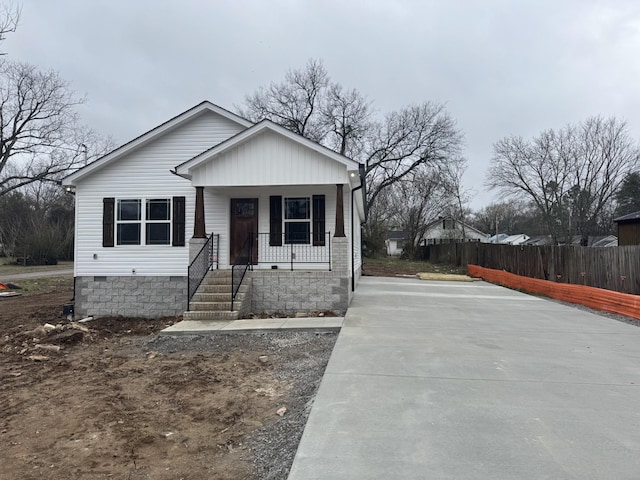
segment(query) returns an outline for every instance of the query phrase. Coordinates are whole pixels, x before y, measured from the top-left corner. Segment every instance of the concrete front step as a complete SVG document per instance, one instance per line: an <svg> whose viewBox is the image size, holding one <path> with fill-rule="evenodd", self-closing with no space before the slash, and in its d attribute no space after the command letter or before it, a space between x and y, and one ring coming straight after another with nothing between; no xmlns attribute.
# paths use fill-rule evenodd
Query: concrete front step
<svg viewBox="0 0 640 480"><path fill-rule="evenodd" d="M217 320L235 320L239 318L239 312L235 311L188 311L183 313L183 320L194 320L198 321Z"/></svg>
<svg viewBox="0 0 640 480"><path fill-rule="evenodd" d="M231 309L231 301L208 302L198 301L192 301L189 305L190 310L195 311L221 311L225 310L230 311ZM241 306L239 301L233 304L237 307Z"/></svg>
<svg viewBox="0 0 640 480"><path fill-rule="evenodd" d="M201 284L196 292L201 293L225 293L230 296L231 290L231 285L229 284L220 285L212 284ZM248 289L248 285L244 284L240 286L239 293L246 293Z"/></svg>
<svg viewBox="0 0 640 480"><path fill-rule="evenodd" d="M228 292L222 293L206 293L198 291L192 298L192 302L226 302L230 301L232 295ZM242 301L246 294L244 293L239 293L236 297L236 301Z"/></svg>

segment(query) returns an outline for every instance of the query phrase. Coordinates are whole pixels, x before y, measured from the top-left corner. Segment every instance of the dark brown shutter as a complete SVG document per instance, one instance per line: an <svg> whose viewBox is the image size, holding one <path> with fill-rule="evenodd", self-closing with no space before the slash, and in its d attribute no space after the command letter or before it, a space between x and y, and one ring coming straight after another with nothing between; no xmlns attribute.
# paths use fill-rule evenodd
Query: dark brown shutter
<svg viewBox="0 0 640 480"><path fill-rule="evenodd" d="M185 246L185 199L184 195L179 197L173 197L173 217L172 223L173 223L172 246Z"/></svg>
<svg viewBox="0 0 640 480"><path fill-rule="evenodd" d="M103 232L102 247L114 247L114 241L115 233L114 235L115 215L115 198L103 198Z"/></svg>
<svg viewBox="0 0 640 480"><path fill-rule="evenodd" d="M313 195L312 199L313 209L313 246L325 246L325 195Z"/></svg>
<svg viewBox="0 0 640 480"><path fill-rule="evenodd" d="M282 196L270 196L270 227L269 246L282 246Z"/></svg>

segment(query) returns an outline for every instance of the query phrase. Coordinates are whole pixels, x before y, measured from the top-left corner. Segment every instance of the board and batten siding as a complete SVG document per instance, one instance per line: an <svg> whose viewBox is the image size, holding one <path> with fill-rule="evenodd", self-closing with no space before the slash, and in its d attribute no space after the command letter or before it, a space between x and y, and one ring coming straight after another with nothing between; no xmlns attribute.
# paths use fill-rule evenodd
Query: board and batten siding
<svg viewBox="0 0 640 480"><path fill-rule="evenodd" d="M319 185L328 184L345 183L347 179L345 165L276 133L267 131L215 157L192 171L193 185L200 186L302 185L315 184Z"/></svg>
<svg viewBox="0 0 640 480"><path fill-rule="evenodd" d="M269 196L274 195L280 195L284 197L310 197L314 195L325 195L325 228L333 236L335 228L336 196L336 185L330 185L306 186L256 187L220 188L206 187L204 191L205 207L205 220L207 233L220 234L219 268L228 268L230 254L229 241L230 219L230 202L232 198L258 198L258 225L259 233L268 233L270 227ZM349 193L347 189L348 194L344 194L345 232L349 237L350 231L348 226L349 212ZM327 268L323 264L297 265L299 269L320 269ZM271 268L268 264L264 268Z"/></svg>
<svg viewBox="0 0 640 480"><path fill-rule="evenodd" d="M169 173L171 169L241 131L244 127L212 112L204 112L195 118L115 161L103 168L79 180L76 187L76 219L75 276L120 276L133 274L142 276L165 275L183 276L187 274L189 251L188 243L193 231L195 192L190 181ZM186 196L186 247L158 246L126 246L102 247L102 218L103 198L108 197L137 199L158 198L170 198L176 196Z"/></svg>

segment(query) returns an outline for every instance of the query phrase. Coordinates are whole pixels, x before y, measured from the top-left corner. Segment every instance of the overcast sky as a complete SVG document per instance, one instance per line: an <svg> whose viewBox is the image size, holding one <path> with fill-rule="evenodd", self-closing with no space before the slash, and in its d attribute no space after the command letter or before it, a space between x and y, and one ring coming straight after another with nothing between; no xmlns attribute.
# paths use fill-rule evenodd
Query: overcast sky
<svg viewBox="0 0 640 480"><path fill-rule="evenodd" d="M111 136L120 145L205 99L231 110L259 86L281 80L288 69L303 68L309 58L322 59L332 79L349 88L356 88L373 102L379 114L426 100L443 102L465 134L469 167L464 183L477 192L471 206L478 208L491 202L495 194L485 191L483 184L494 142L510 134L530 137L547 128L556 128L599 114L627 119L633 137L640 140L640 0L379 0L361 1L339 0L182 0L178 1L148 0L23 0L19 30L8 37L2 48L11 58L55 70L88 100L81 108L82 120L104 136Z"/></svg>

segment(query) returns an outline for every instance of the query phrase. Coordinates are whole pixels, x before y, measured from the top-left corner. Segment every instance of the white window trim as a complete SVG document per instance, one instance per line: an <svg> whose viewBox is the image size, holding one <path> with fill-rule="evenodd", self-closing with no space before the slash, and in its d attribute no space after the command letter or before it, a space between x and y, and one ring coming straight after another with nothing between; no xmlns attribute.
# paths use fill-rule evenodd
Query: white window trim
<svg viewBox="0 0 640 480"><path fill-rule="evenodd" d="M157 196L143 197L132 197L128 196L123 198L116 197L115 202L115 210L114 247L170 247L172 243L173 227L172 211L173 209L173 201L172 197L161 197ZM121 224L140 224L140 242L137 244L123 244L119 243L118 234L118 226ZM147 220L147 202L151 200L164 200L168 201L168 220ZM148 243L147 236L147 224L157 224L160 223L165 223L169 225L168 239L167 243ZM119 220L120 205L120 201L140 201L140 220Z"/></svg>
<svg viewBox="0 0 640 480"><path fill-rule="evenodd" d="M282 219L283 245L308 245L313 244L313 233L312 229L313 225L313 211L312 213L313 205L312 196L304 195L293 195L291 196L283 196L282 207L283 208L282 215ZM286 223L307 223L309 226L309 231L308 242L287 242L286 231ZM307 214L308 212L308 218L304 219L286 219L287 205L287 200L293 199L305 199L308 203Z"/></svg>

